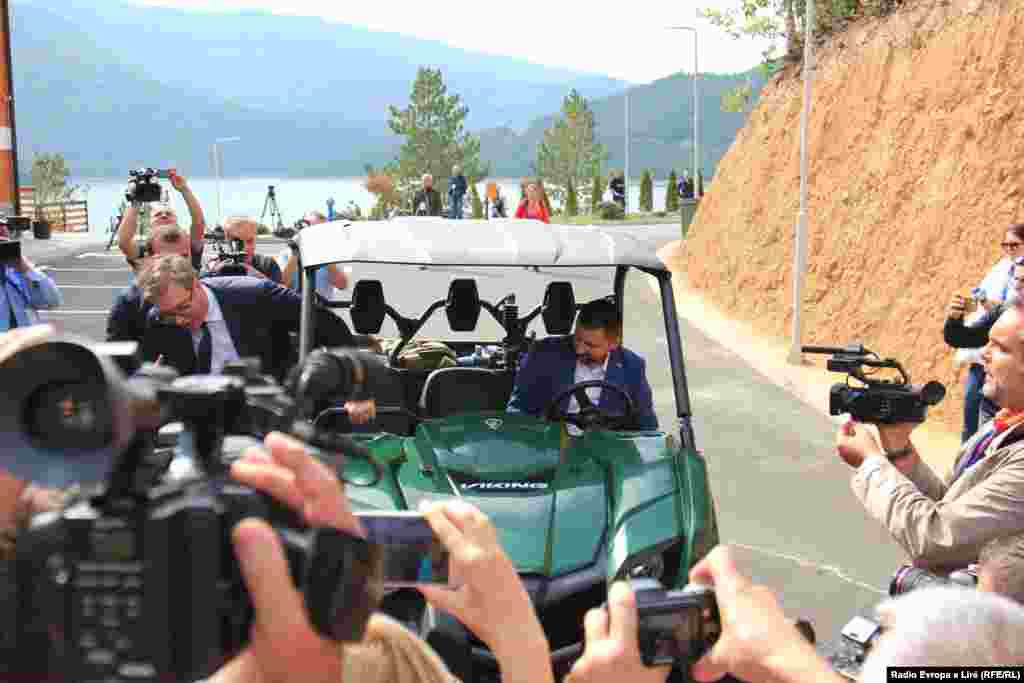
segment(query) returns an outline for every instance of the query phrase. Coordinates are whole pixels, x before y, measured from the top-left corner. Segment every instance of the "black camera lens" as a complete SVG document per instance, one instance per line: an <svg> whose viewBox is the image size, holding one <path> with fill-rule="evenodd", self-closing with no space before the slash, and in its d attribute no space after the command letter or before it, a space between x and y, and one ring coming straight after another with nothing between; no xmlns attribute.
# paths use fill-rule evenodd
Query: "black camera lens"
<svg viewBox="0 0 1024 683"><path fill-rule="evenodd" d="M926 586L947 586L950 582L945 578L912 566L906 565L899 568L891 580L889 591L890 597L895 597Z"/></svg>
<svg viewBox="0 0 1024 683"><path fill-rule="evenodd" d="M106 395L106 388L101 385L78 383L64 383L42 387L27 399L24 405L24 423L30 436L41 448L77 451L81 449L91 450L105 447L113 441L112 410Z"/></svg>

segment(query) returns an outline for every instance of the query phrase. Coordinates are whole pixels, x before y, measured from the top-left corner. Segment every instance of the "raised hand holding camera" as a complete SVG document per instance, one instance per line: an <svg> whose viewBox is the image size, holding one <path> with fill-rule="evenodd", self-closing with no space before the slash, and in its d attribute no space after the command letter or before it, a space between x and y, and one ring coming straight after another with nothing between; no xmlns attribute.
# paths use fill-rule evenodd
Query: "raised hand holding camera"
<svg viewBox="0 0 1024 683"><path fill-rule="evenodd" d="M144 168L129 171L131 179L126 190L126 198L129 203L136 205L161 201L163 194L163 189L156 179L170 179L177 189L175 169L162 169Z"/></svg>

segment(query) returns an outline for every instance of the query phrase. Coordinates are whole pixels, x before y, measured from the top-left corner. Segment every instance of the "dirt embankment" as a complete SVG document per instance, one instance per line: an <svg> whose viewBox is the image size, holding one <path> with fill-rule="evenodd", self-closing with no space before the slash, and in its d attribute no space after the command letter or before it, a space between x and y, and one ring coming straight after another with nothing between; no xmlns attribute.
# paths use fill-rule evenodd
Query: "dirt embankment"
<svg viewBox="0 0 1024 683"><path fill-rule="evenodd" d="M950 389L945 402L930 414L958 432L964 392L955 382L951 351L941 337L947 302L954 291L967 292L1001 256L998 245L1010 223L1024 220L1024 8L1023 1L921 0L909 3L896 15L859 24L820 50L809 130L810 150L808 273L804 290L804 343L837 344L860 342L878 353L903 360L915 381L938 379ZM793 237L799 203L799 129L803 87L798 73L789 72L771 83L720 166L691 231L686 254L687 281L723 310L750 323L761 333L788 339L792 322Z"/></svg>

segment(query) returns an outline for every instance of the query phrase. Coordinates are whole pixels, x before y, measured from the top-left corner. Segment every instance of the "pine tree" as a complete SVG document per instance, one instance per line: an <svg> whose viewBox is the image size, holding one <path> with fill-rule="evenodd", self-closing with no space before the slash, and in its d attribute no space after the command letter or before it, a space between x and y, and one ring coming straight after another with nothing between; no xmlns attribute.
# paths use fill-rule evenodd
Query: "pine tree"
<svg viewBox="0 0 1024 683"><path fill-rule="evenodd" d="M565 216L577 216L579 212L578 207L578 198L576 189L572 179L570 177L566 191L567 195L565 205Z"/></svg>
<svg viewBox="0 0 1024 683"><path fill-rule="evenodd" d="M642 176L640 187L639 207L642 211L651 212L653 208L653 179L650 170L645 169Z"/></svg>
<svg viewBox="0 0 1024 683"><path fill-rule="evenodd" d="M388 106L388 126L391 132L404 138L398 158L390 167L390 174L398 181L397 188L405 203L409 203L414 192L419 188L421 175L429 173L434 177L434 186L444 197L453 166L460 165L466 178L485 179L490 172L489 165L480 161L480 139L466 130L465 121L469 111L458 94L449 94L441 69L420 67L410 93L408 106L403 109L393 106Z"/></svg>
<svg viewBox="0 0 1024 683"><path fill-rule="evenodd" d="M677 189L677 177L674 169L672 169L667 182L665 204L665 211L669 213L673 213L679 210L679 199Z"/></svg>
<svg viewBox="0 0 1024 683"><path fill-rule="evenodd" d="M472 219L483 219L485 216L482 202L476 186L476 182L470 182L470 196L472 211Z"/></svg>

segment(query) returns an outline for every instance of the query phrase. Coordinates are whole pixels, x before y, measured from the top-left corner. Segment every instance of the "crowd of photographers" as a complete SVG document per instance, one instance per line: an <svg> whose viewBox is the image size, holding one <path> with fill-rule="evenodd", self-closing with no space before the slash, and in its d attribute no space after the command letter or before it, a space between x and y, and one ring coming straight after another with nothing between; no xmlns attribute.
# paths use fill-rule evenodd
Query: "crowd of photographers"
<svg viewBox="0 0 1024 683"><path fill-rule="evenodd" d="M954 295L944 332L951 345L981 348L977 359L985 376L979 391L990 404L993 417L967 436L950 472L941 477L921 457L911 439L917 423L871 425L847 420L836 434L836 454L853 469L850 485L867 512L888 530L916 568L919 588L878 606L882 634L872 643L860 674L863 681L884 681L889 666L1024 666L1024 375L1024 257L1009 257L1001 299L974 297L986 306L976 321L963 321L968 299ZM108 340L139 342L144 360L167 364L184 373L218 373L230 360L258 356L269 373L281 377L294 358L289 334L299 330L300 302L295 254L285 253L280 261L256 253L256 221L242 217L225 220L223 238L241 243L232 256L204 262L206 225L202 210L183 177L170 173L171 185L182 195L192 217L189 231L184 230L172 209L155 207L148 240L137 239L138 201L128 208L119 227L118 244L137 276L134 284L117 298L108 321ZM232 543L256 612L249 645L210 679L214 681L453 681L437 653L402 625L378 614L370 619L361 643L340 645L316 634L294 584L278 537L265 522L249 519L235 527ZM554 681L549 644L528 596L488 517L462 501L434 505L424 511L429 523L449 551L459 587L421 586L426 601L464 623L495 655L505 681ZM714 646L691 666L694 681L713 681L727 674L751 683L841 679L792 624L771 588L755 584L738 570L733 552L720 546L691 569L690 581L714 586L723 631ZM336 474L311 456L300 441L274 433L231 466L232 477L293 507L311 525L362 534ZM646 668L640 659L636 599L628 583L610 586L607 609L592 609L584 619L585 648L566 679L572 682L665 681L669 667ZM0 304L10 310L0 343L0 360L53 334L30 313L33 309L60 305L59 289L25 258L5 268ZM0 471L0 554L8 554L31 515L60 506L69 493L44 490ZM359 343L342 319L325 308L317 308L317 344L349 348ZM317 274L317 291L348 287L345 272L329 267ZM950 586L942 578L969 567L977 577L977 591ZM373 420L373 400L348 402L353 423ZM431 214L441 206L427 176L419 200ZM1015 225L1005 239L1024 247ZM307 223L323 222L322 215L306 214Z"/></svg>

